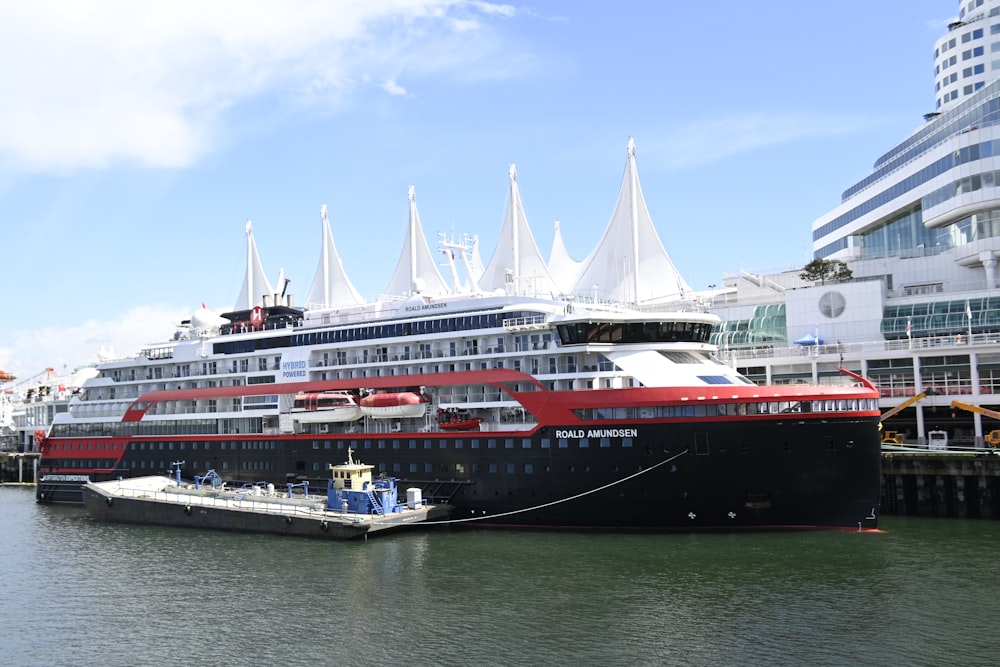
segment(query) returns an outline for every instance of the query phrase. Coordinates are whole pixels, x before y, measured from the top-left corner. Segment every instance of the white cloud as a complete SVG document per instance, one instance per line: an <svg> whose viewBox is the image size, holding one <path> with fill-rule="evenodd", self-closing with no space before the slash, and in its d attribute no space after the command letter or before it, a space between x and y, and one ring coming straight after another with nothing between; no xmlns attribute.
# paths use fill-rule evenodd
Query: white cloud
<svg viewBox="0 0 1000 667"><path fill-rule="evenodd" d="M731 117L709 118L693 123L672 126L652 135L658 137L656 149L647 153L662 156L664 166L675 169L720 162L733 156L772 146L816 138L848 134L873 128L884 121L862 116L838 116L807 114L751 114Z"/></svg>
<svg viewBox="0 0 1000 667"><path fill-rule="evenodd" d="M389 93L390 95L397 96L406 97L408 94L406 89L400 85L393 79L388 79L382 83L382 89Z"/></svg>
<svg viewBox="0 0 1000 667"><path fill-rule="evenodd" d="M499 4L487 2L474 2L470 3L485 14L502 16L508 18L513 17L517 12L516 8L512 5L506 4Z"/></svg>
<svg viewBox="0 0 1000 667"><path fill-rule="evenodd" d="M70 373L79 366L95 363L99 352L112 353L116 356L128 356L136 354L145 345L169 339L178 324L193 313L195 309L163 306L145 306L132 309L110 320L88 320L70 327L12 330L0 340L0 368L21 378L31 377L47 368L52 368L61 375Z"/></svg>
<svg viewBox="0 0 1000 667"><path fill-rule="evenodd" d="M477 54L487 63L490 40L465 32L478 32L491 17L512 17L511 6L460 0L387 0L383 2L304 0L291 5L260 0L174 0L170 2L117 2L106 0L35 0L29 3L0 3L0 61L5 63L0 79L5 99L0 108L0 160L8 171L69 171L82 167L102 167L121 162L157 167L188 166L219 143L226 112L243 102L281 90L283 104L297 95L299 103L311 102L327 106L351 91L355 82L367 77L387 82L383 87L390 95L409 97L395 77L407 69L423 72L475 67Z"/></svg>

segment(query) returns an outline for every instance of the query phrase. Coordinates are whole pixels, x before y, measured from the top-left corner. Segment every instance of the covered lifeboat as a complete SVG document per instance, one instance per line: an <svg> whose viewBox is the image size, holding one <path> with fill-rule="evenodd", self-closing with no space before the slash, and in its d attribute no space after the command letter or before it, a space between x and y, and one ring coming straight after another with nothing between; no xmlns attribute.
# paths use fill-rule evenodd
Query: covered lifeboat
<svg viewBox="0 0 1000 667"><path fill-rule="evenodd" d="M301 392L295 396L293 406L291 411L295 420L302 422L342 422L356 420L362 416L362 412L356 401L354 396L347 392L332 391L322 392Z"/></svg>
<svg viewBox="0 0 1000 667"><path fill-rule="evenodd" d="M393 419L421 417L425 414L427 405L425 399L419 394L415 392L388 392L371 394L360 399L360 408L363 414L380 419Z"/></svg>

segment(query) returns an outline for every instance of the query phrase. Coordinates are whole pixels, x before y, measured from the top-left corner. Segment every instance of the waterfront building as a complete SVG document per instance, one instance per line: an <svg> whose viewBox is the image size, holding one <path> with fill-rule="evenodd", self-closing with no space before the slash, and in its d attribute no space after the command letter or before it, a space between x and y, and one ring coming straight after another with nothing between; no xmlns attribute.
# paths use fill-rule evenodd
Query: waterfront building
<svg viewBox="0 0 1000 667"><path fill-rule="evenodd" d="M845 190L839 204L812 223L813 258L844 262L853 274L848 280L804 281L801 268L764 276L745 272L724 276L723 287L704 294L723 321L712 334L722 356L755 380L778 383L825 382L841 364L872 379L880 388L883 410L920 398L887 422L886 427L899 432L898 438L920 443L943 433L950 443L985 445L1000 424L981 409L1000 406L1000 62L1000 0L967 0L960 4L958 17L934 46L935 107L916 131L876 159L872 172ZM975 408L952 407L954 401Z"/></svg>

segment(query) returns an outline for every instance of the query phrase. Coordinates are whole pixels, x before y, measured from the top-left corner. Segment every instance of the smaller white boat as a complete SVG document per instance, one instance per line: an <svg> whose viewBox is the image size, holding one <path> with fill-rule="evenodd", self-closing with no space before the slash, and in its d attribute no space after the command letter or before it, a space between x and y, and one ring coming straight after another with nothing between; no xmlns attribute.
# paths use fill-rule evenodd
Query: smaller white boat
<svg viewBox="0 0 1000 667"><path fill-rule="evenodd" d="M348 392L334 391L296 394L291 412L293 419L302 423L321 423L353 421L362 417L362 412L354 396Z"/></svg>

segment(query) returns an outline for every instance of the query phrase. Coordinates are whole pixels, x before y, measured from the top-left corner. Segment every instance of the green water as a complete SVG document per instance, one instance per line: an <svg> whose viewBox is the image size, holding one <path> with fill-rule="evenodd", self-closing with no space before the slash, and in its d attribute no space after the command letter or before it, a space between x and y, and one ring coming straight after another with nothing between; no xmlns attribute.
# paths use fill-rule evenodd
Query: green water
<svg viewBox="0 0 1000 667"><path fill-rule="evenodd" d="M883 534L840 532L636 535L463 531L400 534L347 543L92 523L82 509L35 505L31 490L0 488L0 550L5 570L0 616L6 623L0 665L252 664L271 665L995 665L1000 647L994 628L1000 612L999 522L883 518Z"/></svg>

